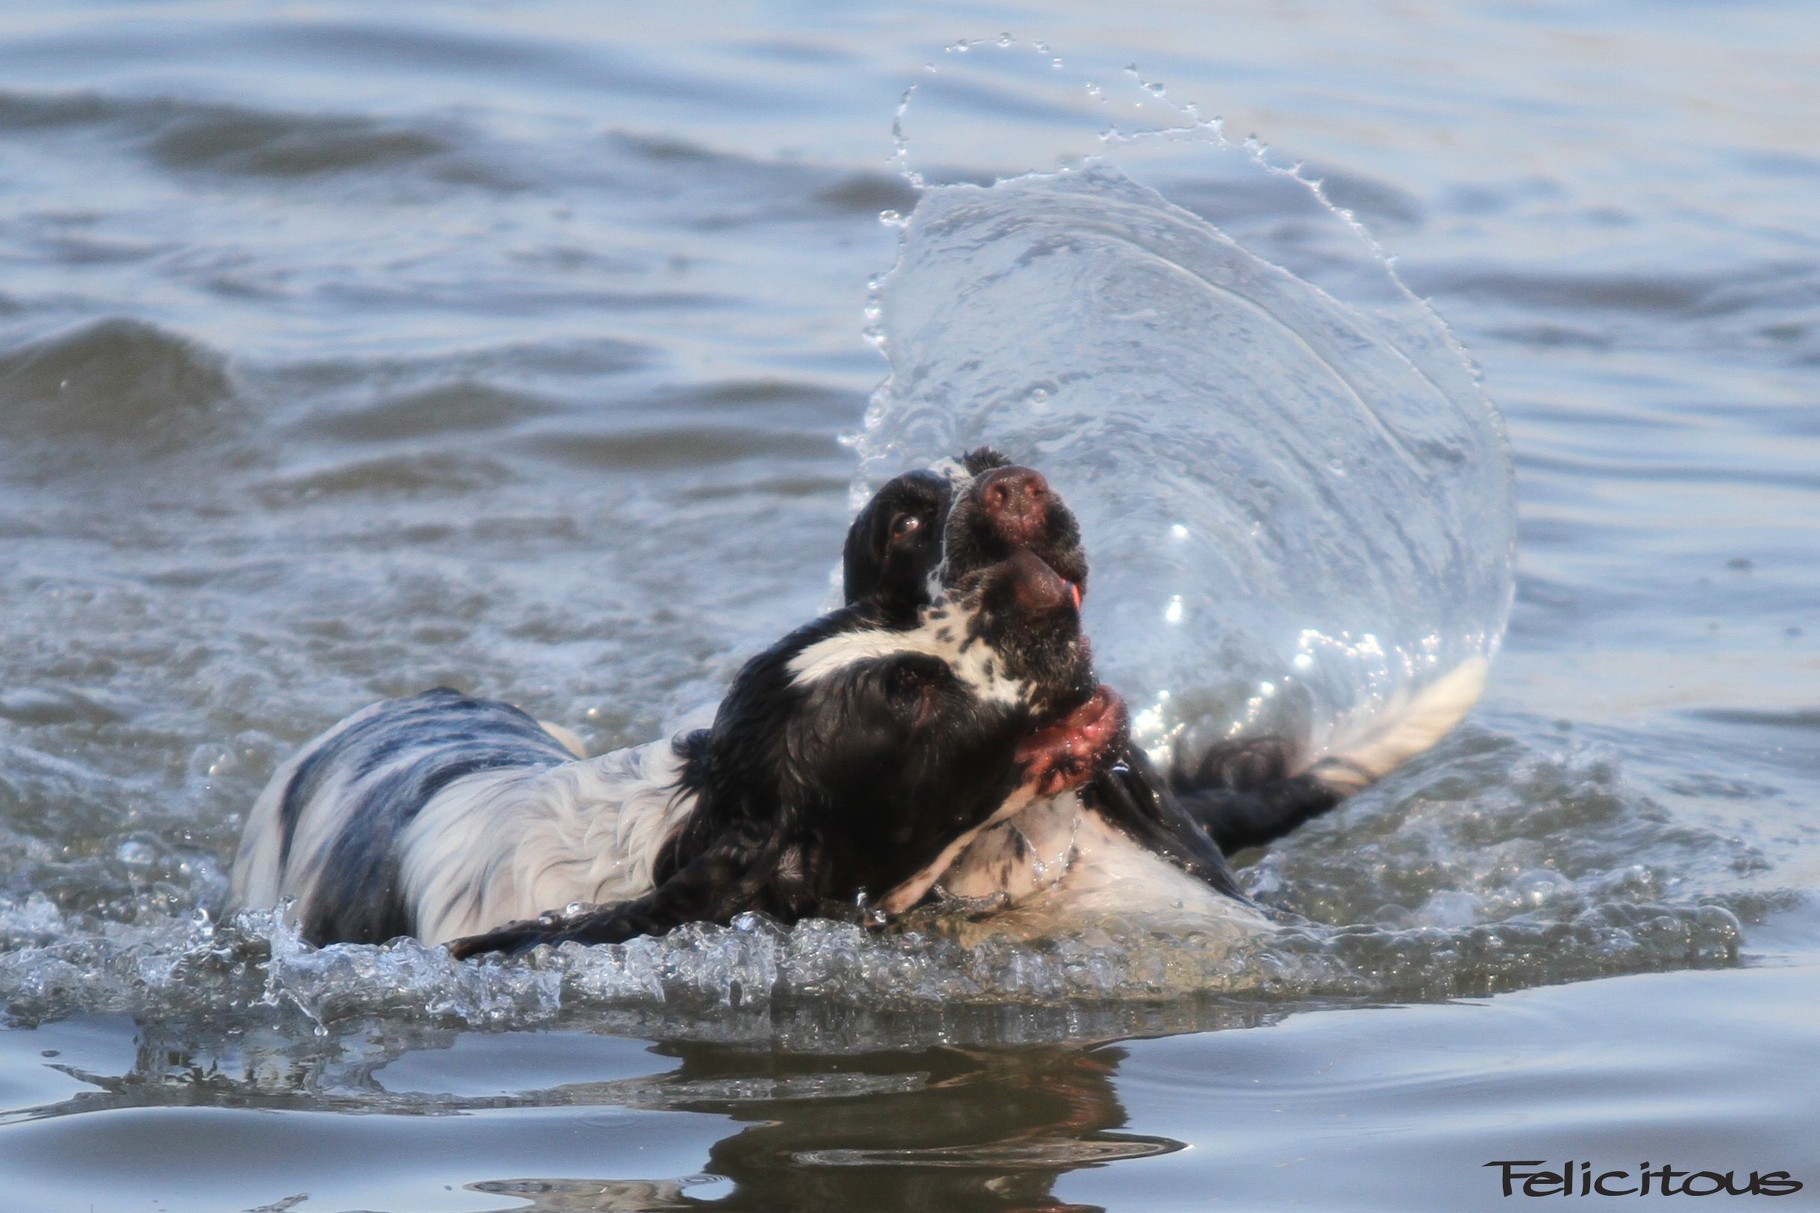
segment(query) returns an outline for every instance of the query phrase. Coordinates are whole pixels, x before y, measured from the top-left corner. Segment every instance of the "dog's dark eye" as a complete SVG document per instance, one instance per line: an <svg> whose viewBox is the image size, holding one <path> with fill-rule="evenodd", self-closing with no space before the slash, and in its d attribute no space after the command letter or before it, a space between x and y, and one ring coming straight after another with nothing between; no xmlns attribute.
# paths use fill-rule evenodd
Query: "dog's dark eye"
<svg viewBox="0 0 1820 1213"><path fill-rule="evenodd" d="M912 535L921 529L924 520L919 515L906 513L896 516L891 523L891 538L895 540L902 539Z"/></svg>

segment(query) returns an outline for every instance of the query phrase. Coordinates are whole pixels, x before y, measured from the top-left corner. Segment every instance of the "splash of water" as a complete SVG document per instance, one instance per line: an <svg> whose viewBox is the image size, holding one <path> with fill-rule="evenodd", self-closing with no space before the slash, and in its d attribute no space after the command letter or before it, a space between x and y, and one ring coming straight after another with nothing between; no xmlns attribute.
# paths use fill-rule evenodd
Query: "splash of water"
<svg viewBox="0 0 1820 1213"><path fill-rule="evenodd" d="M1135 1032L1199 1030L1360 999L1476 997L1527 985L1654 969L1735 964L1741 929L1724 907L1609 902L1555 918L1530 914L1467 925L1291 929L1238 944L1226 933L1117 920L1039 941L984 934L968 939L931 922L881 936L853 923L810 920L787 929L752 915L726 927L698 924L659 938L591 948L569 945L513 961L460 962L411 940L316 949L271 912L246 913L220 924L201 914L139 925L63 922L45 905L0 908L0 927L41 941L0 952L0 1007L8 1024L32 1024L74 1013L121 1012L152 1021L205 1019L226 1026L280 1025L290 1038L327 1035L376 1017L404 1025L526 1028L571 1023L648 1035L755 1041L790 1039L806 1047L851 1049L915 1043L1116 1036Z"/></svg>
<svg viewBox="0 0 1820 1213"><path fill-rule="evenodd" d="M858 437L861 493L896 472L981 443L998 446L1049 474L1081 516L1095 572L1088 621L1104 677L1132 700L1145 743L1278 729L1320 743L1466 662L1490 658L1503 633L1513 589L1514 511L1511 468L1501 423L1442 321L1400 285L1380 249L1315 187L1164 98L1161 88L1126 75L1121 109L1112 87L1068 81L1059 71L1051 85L1077 103L1083 95L1119 118L1092 157L1057 153L1060 168L982 184L936 184L912 162L909 129L921 92L900 113L900 157L923 193L903 228L899 262L874 289L873 334L891 363ZM1129 165L1180 188L1199 215L1126 174ZM927 157L935 165L964 161L974 148L951 142ZM986 48L966 47L970 69Z"/></svg>

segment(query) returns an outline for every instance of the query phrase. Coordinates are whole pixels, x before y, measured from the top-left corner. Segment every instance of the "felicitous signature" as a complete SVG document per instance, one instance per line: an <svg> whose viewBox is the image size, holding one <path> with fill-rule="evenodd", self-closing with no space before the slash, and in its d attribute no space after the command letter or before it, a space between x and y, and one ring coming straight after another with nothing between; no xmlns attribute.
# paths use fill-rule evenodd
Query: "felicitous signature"
<svg viewBox="0 0 1820 1213"><path fill-rule="evenodd" d="M1765 1171L1752 1170L1744 1179L1736 1171L1690 1170L1666 1164L1654 1167L1646 1160L1633 1169L1598 1170L1593 1162L1568 1160L1556 1169L1544 1159L1524 1160L1495 1160L1482 1165L1501 1169L1502 1193L1504 1197L1585 1196L1700 1196L1727 1195L1784 1196L1800 1192L1805 1185L1785 1170Z"/></svg>

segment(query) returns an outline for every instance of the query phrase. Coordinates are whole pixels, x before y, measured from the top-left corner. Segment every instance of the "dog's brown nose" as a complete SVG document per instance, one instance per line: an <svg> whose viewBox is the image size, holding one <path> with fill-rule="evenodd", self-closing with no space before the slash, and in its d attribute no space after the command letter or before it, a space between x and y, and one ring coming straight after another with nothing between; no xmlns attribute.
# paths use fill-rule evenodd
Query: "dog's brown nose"
<svg viewBox="0 0 1820 1213"><path fill-rule="evenodd" d="M993 470L980 478L976 490L979 502L993 529L1009 544L1029 544L1046 526L1050 491L1045 477L1031 469L1013 466Z"/></svg>

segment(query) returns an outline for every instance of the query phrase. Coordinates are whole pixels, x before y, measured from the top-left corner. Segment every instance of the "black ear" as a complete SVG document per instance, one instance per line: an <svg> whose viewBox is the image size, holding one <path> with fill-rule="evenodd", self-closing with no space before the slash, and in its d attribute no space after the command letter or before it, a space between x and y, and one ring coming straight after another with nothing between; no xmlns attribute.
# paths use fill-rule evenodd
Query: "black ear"
<svg viewBox="0 0 1820 1213"><path fill-rule="evenodd" d="M844 544L842 565L843 583L843 601L850 604L874 593L883 570L884 537L878 533L883 524L882 514L887 508L882 491L863 508L850 525Z"/></svg>
<svg viewBox="0 0 1820 1213"><path fill-rule="evenodd" d="M1089 794L1107 820L1188 875L1241 902L1250 901L1239 888L1219 848L1184 807L1139 748L1128 744L1116 761L1095 775Z"/></svg>
<svg viewBox="0 0 1820 1213"><path fill-rule="evenodd" d="M543 944L554 945L570 941L586 944L621 943L640 936L659 936L689 922L728 923L741 912L762 911L790 920L807 910L793 886L779 880L780 841L775 835L768 837L756 825L748 824L726 830L707 848L652 891L631 901L596 907L573 915L548 914L450 942L450 951L458 960L493 951L519 955Z"/></svg>

